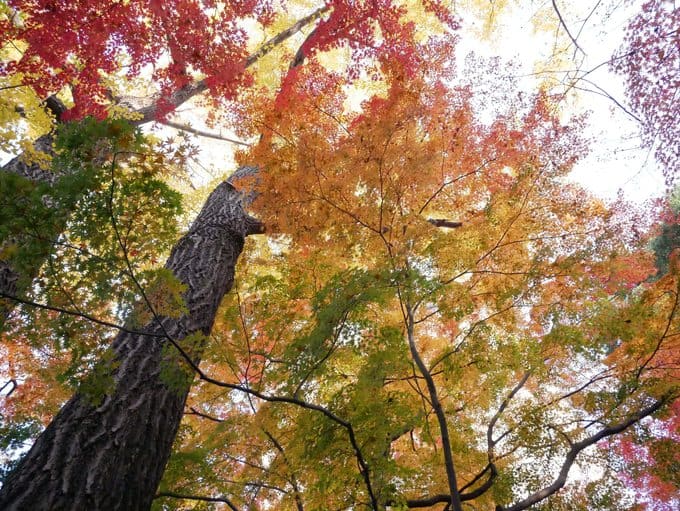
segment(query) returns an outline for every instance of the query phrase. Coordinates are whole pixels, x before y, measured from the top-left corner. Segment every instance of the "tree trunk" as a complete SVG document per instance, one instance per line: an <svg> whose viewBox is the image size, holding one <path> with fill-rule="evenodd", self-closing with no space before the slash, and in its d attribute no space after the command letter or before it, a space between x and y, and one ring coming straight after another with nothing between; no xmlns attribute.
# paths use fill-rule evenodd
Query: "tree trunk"
<svg viewBox="0 0 680 511"><path fill-rule="evenodd" d="M188 288L185 294L188 313L178 319L164 317L159 322L151 321L141 330L150 335L119 333L112 346L114 363L104 367L116 384L98 403L82 392L77 393L66 403L13 472L9 475L0 491L0 509L7 511L145 510L149 508L162 475L181 419L191 377L182 384L169 387L161 373L171 361L179 369L175 350L163 336L167 334L189 352L196 363L200 360L201 346L186 337L195 332L209 334L218 306L224 294L232 287L235 265L247 235L262 232L261 225L243 211L243 197L227 182L223 182L212 193L187 234L176 244L166 265Z"/></svg>

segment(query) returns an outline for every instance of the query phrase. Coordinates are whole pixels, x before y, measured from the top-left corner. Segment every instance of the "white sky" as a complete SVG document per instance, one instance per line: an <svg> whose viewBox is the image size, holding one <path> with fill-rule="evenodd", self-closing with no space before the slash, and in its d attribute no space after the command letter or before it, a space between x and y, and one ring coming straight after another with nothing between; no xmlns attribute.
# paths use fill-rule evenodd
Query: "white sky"
<svg viewBox="0 0 680 511"><path fill-rule="evenodd" d="M620 188L627 199L639 202L665 193L662 173L649 150L640 148L638 123L608 98L599 93L605 92L625 106L626 102L622 76L611 73L605 64L586 77L589 82L581 81L577 85L592 91L579 91L568 100L566 111L573 113L590 112L586 135L594 139L590 154L579 163L572 174L573 178L584 185L597 195L606 198L615 198ZM640 10L640 1L631 2L586 0L557 0L557 4L566 24L585 53L576 51L561 27L558 48L567 48L565 58L573 61L570 67L587 71L609 60L621 44L625 27L630 17ZM484 41L474 35L480 24L472 19L463 25L459 50L463 55L471 51L486 56L499 56L507 60L514 60L521 65L523 76L521 85L530 91L550 74L534 75L537 62L544 61L552 54L555 43L555 33L536 33L532 23L537 10L544 9L553 12L550 0L540 2L526 1L513 8L512 15L507 17L492 41ZM554 78L564 77L565 73L551 73ZM547 69L558 69L557 64Z"/></svg>

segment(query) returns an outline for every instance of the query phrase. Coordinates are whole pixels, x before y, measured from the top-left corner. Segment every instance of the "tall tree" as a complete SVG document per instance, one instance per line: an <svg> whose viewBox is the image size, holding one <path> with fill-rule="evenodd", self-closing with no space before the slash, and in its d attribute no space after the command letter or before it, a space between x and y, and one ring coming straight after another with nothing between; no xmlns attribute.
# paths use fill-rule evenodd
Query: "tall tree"
<svg viewBox="0 0 680 511"><path fill-rule="evenodd" d="M160 317L156 316L141 328L124 329L112 343L110 355L95 368L93 378L106 378L104 393L79 392L68 401L5 482L0 492L0 505L7 510L33 509L58 510L95 509L128 510L148 508L162 474L183 413L184 404L191 380L184 366L199 364L205 337L209 334L221 299L233 284L235 266L246 236L262 231L261 224L244 213L241 194L226 181L217 187L188 231L174 247L166 266L186 289L183 295L186 309L183 313Z"/></svg>
<svg viewBox="0 0 680 511"><path fill-rule="evenodd" d="M154 121L168 121L167 117L179 106L200 94L215 112L220 108L235 129L246 132L245 121L239 114L239 101L258 101L258 97L248 99L250 88L259 91L263 82L270 89L280 86L280 80L270 80L279 74L284 85L278 93L285 94L286 85L295 81L295 70L305 59L325 50L346 47L350 49L347 77L356 78L372 57L386 53L399 60L408 56L415 39L414 24L406 18L407 11L389 1L358 3L337 0L325 3L310 14L292 21L289 13L297 10L297 6L284 4L278 9L269 2L238 2L227 5L205 5L200 1L152 2L134 1L112 5L106 1L64 5L51 2L26 2L18 0L4 3L0 15L0 48L11 47L17 50L0 66L0 75L14 76L18 82L10 87L30 87L38 97L51 98L46 103L58 122L90 115L101 119L109 113L120 113L119 104L134 111L123 115L135 126ZM54 180L46 170L51 153L52 137L48 134L39 138L34 147L5 166L3 172L17 173L33 181ZM0 291L7 295L20 295L36 276L39 264L19 275L13 261L0 257ZM456 20L437 2L424 2L424 9L450 27L456 27ZM149 99L119 94L120 84L138 83L142 77ZM268 40L250 53L255 37L243 28L243 23L257 23ZM315 25L290 59L290 48L283 44L303 29ZM252 70L271 52L277 52L277 59ZM72 106L67 109L53 97L61 93ZM11 308L3 301L0 322ZM151 64L153 68L150 88L146 75ZM10 240L21 244L26 240Z"/></svg>
<svg viewBox="0 0 680 511"><path fill-rule="evenodd" d="M232 377L270 396L285 389L299 399L323 404L352 426L364 464L349 463L356 456L341 429L326 421L254 404L247 420L216 403L201 409L206 413L252 433L256 453L268 452L267 433L279 439L278 466L294 474L308 506L427 507L442 503L459 510L467 500L484 507L518 510L535 506L550 497L555 506L601 508L598 500L622 498L611 470L599 482L598 495L575 491L557 494L585 450L631 426L677 398L673 349L678 318L676 312L677 274L639 294L629 292L654 271L650 254L638 250L629 209L611 209L562 179L583 151L578 124L561 125L544 96L509 105L506 115L487 125L475 113L468 91L447 86L454 72L447 45L433 41L419 50L420 65L410 69L385 62L387 93L363 104L360 112L347 117L342 85L332 79L322 84L310 76L283 110L278 109L263 123L271 128L251 154L266 167L257 211L292 239L280 268L246 286L228 319L231 335L243 340L233 346ZM217 460L236 458L226 470L248 474L243 480L281 487L285 474L270 475L263 467L239 467L240 459L256 460L247 446L214 446ZM288 309L272 303L279 296L292 296L298 302ZM248 502L248 493L226 483L228 489ZM278 492L259 490L263 504ZM277 496L293 508L293 492ZM197 449L211 446L195 439Z"/></svg>
<svg viewBox="0 0 680 511"><path fill-rule="evenodd" d="M131 2L112 5L106 2L70 6L20 1L3 4L2 43L17 46L22 56L3 65L2 72L23 76L22 86L31 86L39 96L52 95L68 85L73 107L58 114L57 120L74 119L86 114L104 118L109 89L104 83L128 61L126 78L140 76L144 66L168 55L171 63L155 69L159 98L136 110L132 125L165 118L173 109L200 93L209 91L216 102L232 99L240 89L252 84L252 77L245 70L307 24L318 20L321 14L330 10L328 18L321 21L296 54L291 69L295 69L308 55L352 41L352 61L359 62L375 53L390 53L398 58L413 41L413 24L400 22L404 11L387 1L380 7L339 2L324 6L275 36L248 58L247 37L239 22L248 17L267 26L274 20L271 5L253 3L207 6L199 2ZM115 339L113 353L94 370L114 379L103 406L78 394L64 408L3 488L3 504L11 508L34 507L38 501L47 508L106 508L135 509L147 507L160 476L175 433L188 383L177 389L160 382L154 384L162 358L160 345L149 345L142 337L155 336L146 329ZM171 256L168 266L189 288L186 297L189 312L181 319L166 325L156 317L152 322L178 350L178 341L196 331L209 332L217 305L228 284L240 245L229 236L215 241L217 247L197 254L186 248L185 241ZM68 219L74 205L93 191L83 181L80 193L76 192L55 212L59 220L51 231L40 233L45 248L31 254L35 259L27 274L18 275L13 261L2 260L2 298L19 300L35 276L44 255ZM140 397L134 378L148 385L148 400L158 407L173 395L176 419L168 419L165 440L156 445L154 428L139 437L133 420L126 429L116 423L128 409L130 397ZM217 191L213 203L209 201L194 227L201 233L215 229L246 236L243 215L212 218L216 210L232 210L235 199L221 198ZM90 457L91 442L101 431L86 431L83 424L92 424L95 429L110 423L122 436L101 449L93 462L110 476L100 481L93 464L90 479L78 479L74 468ZM11 161L2 179L15 182L18 176L37 182L38 195L49 205L54 204L46 187L56 178L25 158ZM121 462L121 456L158 461L147 482L127 493L118 490L130 482L131 462ZM52 447L62 449L60 432L70 426L81 430L82 445L71 450L72 458L51 457ZM15 237L3 239L3 254L13 254L12 247L31 245L22 231ZM51 463L60 458L64 463L55 468L62 483L52 474L39 483L37 477L46 459ZM208 259L221 251L229 252L211 274L206 268ZM48 134L38 140L39 147L51 157L52 136ZM129 442L146 449L147 455L133 454ZM435 4L426 6L445 19L445 12ZM197 347L192 352L194 368L201 355ZM111 421L98 415L107 404ZM63 480L66 473L75 474L72 483ZM17 189L34 187L20 180ZM153 414L156 409L142 408L141 413ZM50 491L43 483L48 480L55 485ZM73 177L70 169L64 168L67 180ZM384 30L379 42L374 29ZM286 82L288 86L295 81L294 72ZM212 309L204 311L206 299ZM198 235L190 230L189 239Z"/></svg>
<svg viewBox="0 0 680 511"><path fill-rule="evenodd" d="M107 9L105 4L86 6L86 12L71 7L18 2L14 7L5 6L9 14L0 20L4 29L1 44L25 44L26 49L8 60L0 70L19 79L14 87L31 87L38 96L47 97L45 104L57 124L87 114L101 117L106 115L105 86L100 73L115 72L122 54L134 59L135 65L127 72L131 76L138 74L143 63L152 61L168 46L175 49L174 58L182 58L171 37L163 31L149 31L144 17L136 18L139 24L132 26L121 21L127 16L134 16L137 8L144 10L148 7L133 3L122 6ZM138 107L130 123L135 126L165 117L171 110L213 86L214 98L229 98L235 93L235 89L226 94L225 84L214 78L191 81L184 68L178 69L171 66L158 72L159 96ZM23 271L17 271L17 261L4 256L0 257L0 292L7 296L21 296L37 274L51 248L51 242L63 230L63 224L55 224L53 234L44 233L44 243L38 247L34 240L22 233L13 233L13 237L0 240L6 253L8 245L30 246L35 256L32 264L20 263ZM2 168L1 180L12 180L18 175L34 183L49 195L49 188L65 174L69 174L71 169L61 169L61 175L49 171L49 160L53 155L53 136L51 131L40 136L29 150L13 159ZM328 7L322 7L274 36L255 53L247 57L236 47L245 45L241 28L233 27L223 36L234 44L224 48L222 66L236 66L235 74L227 79L230 83L240 76L247 83L251 83L245 70L306 25L315 22ZM236 10L217 17L196 11L196 4L188 3L177 6L182 16L197 15L203 19L203 32L195 32L192 37L208 37L215 23L224 29L234 22L233 17L250 13ZM68 46L73 34L79 31L82 23L93 15L108 27L73 50ZM72 83L72 108L68 109L54 94ZM166 46L157 42L149 49L143 44L137 33L143 28L150 38L167 37ZM79 70L66 62L73 57L73 51L80 52L79 58L89 71ZM12 309L10 301L4 300L0 304L0 325ZM45 33L45 27L53 26L56 20L70 29ZM152 18L165 12L163 6L155 5L147 15ZM66 218L70 210L54 211L59 218ZM76 203L80 193L74 191L71 207ZM34 65L38 60L43 65L38 72ZM111 52L102 51L102 45L111 47ZM193 44L208 44L194 39ZM204 70L194 62L197 71ZM162 25L171 31L171 24Z"/></svg>
<svg viewBox="0 0 680 511"><path fill-rule="evenodd" d="M625 496L616 486L605 454L590 462L603 474L561 492L574 466L588 466L585 451L655 414L662 414L678 396L676 357L678 273L639 287L653 270L650 255L641 248L639 220L628 207L609 208L565 178L588 145L578 137L582 121L561 122L545 92L527 97L512 91L502 113L490 121L468 89L454 86L453 37L419 37L414 12L385 2L337 2L296 53L277 94L258 94L238 107L263 134L255 148L240 155L242 163L259 162L262 172L244 171L218 188L169 258L167 270L140 284L128 244L141 236L122 236L120 217L135 218L136 209L123 216L112 205L120 186L116 157L92 135L93 153L78 156L108 170L106 211L125 271L140 302L100 363L82 363L93 372L41 436L1 491L7 508L143 509L149 506L176 433L176 456L171 460L157 502L165 508L181 508L187 500L223 503L231 509L425 508L440 505L459 511L470 501L480 507L517 511L537 506L600 509ZM161 101L140 110L142 117L164 113L196 93L211 88L213 67L202 60L191 26L185 34L166 34L173 75ZM262 229L240 209L241 196L231 186L260 188L255 211L279 237L249 253L236 291L216 313L245 235ZM211 9L185 10L198 4L170 4L130 2L114 6L111 16L130 15L132 28L143 32L151 18L167 31L193 13L199 18ZM124 58L106 45L128 40L114 30L110 39L94 36L99 53L60 53L74 87L101 79L79 68L79 62ZM59 342L65 314L103 321L74 307L33 302L47 308ZM350 68L335 69L320 51L335 51L347 40ZM120 25L97 5L84 17L65 13L73 26L101 15L114 29ZM67 329L74 353L91 341L91 329ZM21 327L28 317L17 317L12 344L38 350ZM33 357L40 366L54 367L60 362L47 351ZM435 1L424 5L451 26L455 24ZM96 203L97 192L88 188L77 210ZM352 90L351 78L366 73L370 85ZM32 19L53 20L51 2ZM99 100L95 85L73 96ZM130 124L101 124L129 134ZM185 78L202 65L209 76ZM67 29L60 45L81 32ZM107 288L121 287L123 278L112 278ZM357 106L355 99L369 89L368 99ZM32 26L39 35L53 22ZM205 339L217 313L213 339ZM16 391L8 408L21 406ZM43 58L37 49L26 64ZM187 398L192 377L200 379ZM304 67L295 64L318 52ZM81 238L97 237L92 227ZM47 74L60 76L60 65Z"/></svg>

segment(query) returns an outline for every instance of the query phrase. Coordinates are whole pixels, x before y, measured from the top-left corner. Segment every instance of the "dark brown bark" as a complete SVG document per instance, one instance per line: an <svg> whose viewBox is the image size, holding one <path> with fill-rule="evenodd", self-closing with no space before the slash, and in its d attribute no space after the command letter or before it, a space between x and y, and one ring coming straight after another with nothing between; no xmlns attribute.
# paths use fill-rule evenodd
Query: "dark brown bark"
<svg viewBox="0 0 680 511"><path fill-rule="evenodd" d="M13 268L10 262L6 260L0 259L0 296L16 296L18 288L17 283L19 275ZM6 299L0 298L0 331L2 330L4 323L14 306L12 302Z"/></svg>
<svg viewBox="0 0 680 511"><path fill-rule="evenodd" d="M113 342L114 363L106 367L115 382L114 388L97 403L83 393L78 393L68 401L41 435L13 473L9 475L0 491L0 509L7 511L147 510L150 506L169 456L182 415L191 377L184 385L169 387L160 373L169 364L182 364L177 357L171 357L170 340L159 339L158 335L168 335L199 363L202 345L189 345L186 337L195 332L210 333L220 300L233 284L235 265L247 235L263 231L260 224L243 211L241 194L224 181L213 192L187 234L176 244L166 265L188 287L185 297L188 313L178 319L163 317L146 325L142 330L150 335L121 332Z"/></svg>
<svg viewBox="0 0 680 511"><path fill-rule="evenodd" d="M445 412L439 399L435 383L431 373L425 364L417 349L414 331L415 322L412 308L408 305L406 306L407 316L407 334L409 347L413 360L420 371L426 382L431 404L437 418L440 431L444 461L449 489L448 502L453 511L462 511L462 502L457 483L457 479L453 457L446 416Z"/></svg>

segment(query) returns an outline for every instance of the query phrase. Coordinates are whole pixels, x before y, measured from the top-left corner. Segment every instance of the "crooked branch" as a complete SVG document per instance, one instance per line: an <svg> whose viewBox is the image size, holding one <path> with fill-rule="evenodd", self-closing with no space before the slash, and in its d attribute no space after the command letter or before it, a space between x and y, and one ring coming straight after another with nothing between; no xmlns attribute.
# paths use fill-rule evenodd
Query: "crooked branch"
<svg viewBox="0 0 680 511"><path fill-rule="evenodd" d="M496 511L521 511L534 505L560 490L565 485L568 474L579 453L585 449L605 438L622 432L642 419L652 414L672 400L674 396L670 395L666 395L652 404L642 409L625 420L614 425L605 428L579 442L573 443L565 458L560 471L557 477L552 484L530 495L526 498L512 505L506 507L499 505L496 507Z"/></svg>
<svg viewBox="0 0 680 511"><path fill-rule="evenodd" d="M571 40L577 49L581 51L586 56L586 52L581 48L576 39L571 33L563 18L561 13L556 4L556 0L552 0L552 5L554 10L558 17L560 23Z"/></svg>
<svg viewBox="0 0 680 511"><path fill-rule="evenodd" d="M174 498L188 500L193 500L207 502L219 502L224 503L233 511L239 511L232 501L225 496L211 497L187 494L183 494L172 492L158 492L154 498Z"/></svg>
<svg viewBox="0 0 680 511"><path fill-rule="evenodd" d="M415 344L414 323L413 311L409 305L406 305L406 311L408 343L412 357L418 368L425 379L430 397L431 404L435 412L439 425L448 483L450 494L445 502L450 503L454 511L462 511L461 497L457 488L456 476L445 413L438 397L436 387L431 374L421 357Z"/></svg>
<svg viewBox="0 0 680 511"><path fill-rule="evenodd" d="M5 293L0 290L0 298L5 298L21 304L30 306L35 308L57 312L76 317L80 317L99 325L116 329L123 332L138 335L160 338L165 338L166 336L162 334L155 334L151 332L146 332L127 328L127 327L103 320L97 318L88 314L36 302Z"/></svg>
<svg viewBox="0 0 680 511"><path fill-rule="evenodd" d="M160 123L178 130L194 134L203 137L231 143L243 146L250 147L252 144L235 139L195 128L188 125L168 120L161 120Z"/></svg>

